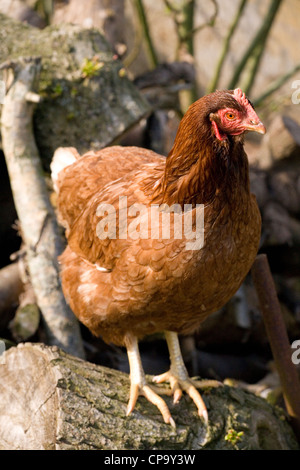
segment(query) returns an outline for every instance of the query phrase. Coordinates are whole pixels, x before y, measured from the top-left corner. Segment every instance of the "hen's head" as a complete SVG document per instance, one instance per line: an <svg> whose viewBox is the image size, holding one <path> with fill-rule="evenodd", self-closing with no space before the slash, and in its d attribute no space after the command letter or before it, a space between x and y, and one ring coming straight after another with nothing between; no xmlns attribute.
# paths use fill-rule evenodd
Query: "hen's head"
<svg viewBox="0 0 300 470"><path fill-rule="evenodd" d="M256 113L252 105L243 92L239 88L232 91L218 91L210 95L211 99L211 107L212 111L209 112L209 117L215 136L219 141L223 141L227 140L227 136L237 136L242 134L247 131L254 131L265 135L266 130Z"/></svg>

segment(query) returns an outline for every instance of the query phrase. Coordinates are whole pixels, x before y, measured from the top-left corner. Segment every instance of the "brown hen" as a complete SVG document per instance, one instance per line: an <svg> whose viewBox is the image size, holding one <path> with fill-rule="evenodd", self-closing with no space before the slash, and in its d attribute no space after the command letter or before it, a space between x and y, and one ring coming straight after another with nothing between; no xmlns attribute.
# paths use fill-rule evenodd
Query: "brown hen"
<svg viewBox="0 0 300 470"><path fill-rule="evenodd" d="M127 347L130 369L131 386L127 414L133 410L139 393L143 395L160 409L166 423L174 423L166 403L146 381L138 350L138 340L149 334L164 331L169 348L171 365L169 371L155 378L156 382L169 381L175 402L180 399L183 389L191 396L197 406L199 415L207 419L206 407L193 381L189 378L181 356L177 334L193 333L206 317L224 305L239 288L254 261L259 245L261 221L256 201L249 188L248 160L243 147L243 133L250 130L264 134L265 130L251 104L240 90L217 91L198 100L190 107L180 123L174 145L166 159L150 150L133 147L112 146L97 152L89 152L80 157L74 148L57 149L52 164L52 176L58 195L59 218L66 231L68 246L60 258L62 283L65 296L76 316L97 336L101 335L104 341ZM177 230L180 224L187 225L189 220L189 230ZM204 226L196 224L204 220Z"/></svg>

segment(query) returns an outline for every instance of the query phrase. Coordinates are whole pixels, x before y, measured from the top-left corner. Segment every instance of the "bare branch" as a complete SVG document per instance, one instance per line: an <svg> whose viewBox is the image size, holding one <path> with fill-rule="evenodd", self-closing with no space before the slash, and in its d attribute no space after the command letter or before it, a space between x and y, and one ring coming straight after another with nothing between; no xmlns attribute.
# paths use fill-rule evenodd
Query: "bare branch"
<svg viewBox="0 0 300 470"><path fill-rule="evenodd" d="M248 0L241 0L235 16L233 21L230 27L226 38L225 39L219 60L218 61L214 76L210 85L209 84L208 93L212 92L217 88L221 74L222 69L230 47L231 40L238 25L241 17L243 13Z"/></svg>
<svg viewBox="0 0 300 470"><path fill-rule="evenodd" d="M214 11L208 21L196 27L192 30L190 34L193 35L197 33L207 27L212 27L214 26L219 12L219 8L218 4L216 0L211 0L214 6Z"/></svg>
<svg viewBox="0 0 300 470"><path fill-rule="evenodd" d="M291 356L291 350L289 341L274 283L267 258L265 253L257 256L252 269L253 280L256 288L264 321L265 326L272 350L273 355L281 381L287 410L291 418L291 423L298 438L300 441L300 403L299 399L300 393L300 384L296 366L292 363Z"/></svg>
<svg viewBox="0 0 300 470"><path fill-rule="evenodd" d="M143 0L134 0L134 3L137 11L144 35L147 46L149 53L149 55L152 65L153 68L157 66L158 64L158 60L151 36L149 27L145 10L143 2Z"/></svg>
<svg viewBox="0 0 300 470"><path fill-rule="evenodd" d="M286 74L285 74L270 84L270 86L257 98L253 100L253 102L255 106L259 106L263 101L276 91L282 86L296 73L300 71L300 63L299 63L292 69Z"/></svg>
<svg viewBox="0 0 300 470"><path fill-rule="evenodd" d="M229 89L233 89L237 86L240 76L244 70L247 63L250 57L256 54L256 58L253 62L253 65L248 82L246 92L249 93L253 84L256 73L257 72L267 39L276 15L283 0L272 0L267 13L261 26L243 56L236 68L232 78L228 86Z"/></svg>
<svg viewBox="0 0 300 470"><path fill-rule="evenodd" d="M50 203L37 148L33 136L32 127L33 103L26 99L33 93L38 81L40 69L40 58L28 59L20 59L11 64L14 69L14 80L4 100L1 119L2 142L15 203L21 226L21 230L26 249L28 267L31 281L39 307L43 316L49 343L58 345L65 350L75 355L83 357L83 348L77 321L66 303L61 289L57 256L62 252L64 245L56 221L54 211Z"/></svg>

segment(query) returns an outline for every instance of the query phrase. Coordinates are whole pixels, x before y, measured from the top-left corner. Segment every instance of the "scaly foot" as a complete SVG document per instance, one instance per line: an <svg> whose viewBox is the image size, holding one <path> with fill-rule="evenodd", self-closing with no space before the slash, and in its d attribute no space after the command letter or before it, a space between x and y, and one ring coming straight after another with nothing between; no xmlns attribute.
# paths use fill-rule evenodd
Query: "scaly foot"
<svg viewBox="0 0 300 470"><path fill-rule="evenodd" d="M208 415L206 407L204 402L197 388L201 388L203 389L211 387L217 387L223 384L214 380L206 380L200 381L191 379L187 373L182 373L179 376L170 370L169 371L160 375L153 377L153 382L158 383L169 382L173 396L173 401L176 405L179 401L182 396L183 391L187 393L191 398L194 402L198 410L199 416L203 418L206 423L208 423ZM160 393L164 393L163 391Z"/></svg>
<svg viewBox="0 0 300 470"><path fill-rule="evenodd" d="M132 412L134 408L139 395L143 395L146 399L157 407L161 413L165 423L167 424L171 424L172 427L177 428L166 403L149 385L145 384L141 384L131 383L130 392L130 396L127 408L127 416Z"/></svg>
<svg viewBox="0 0 300 470"><path fill-rule="evenodd" d="M178 402L182 396L182 392L185 391L191 398L197 407L199 416L203 418L206 423L208 422L208 413L204 402L197 388L202 388L215 387L221 385L219 382L212 380L197 381L193 380L189 377L181 355L180 347L177 333L166 331L165 334L170 355L171 366L169 371L153 378L153 381L157 383L169 382L172 391L174 403L178 403Z"/></svg>
<svg viewBox="0 0 300 470"><path fill-rule="evenodd" d="M176 426L167 405L163 399L147 384L140 357L137 340L135 337L128 335L126 339L126 345L130 368L130 380L131 384L130 389L130 395L126 415L128 416L133 410L139 395L143 395L146 399L157 407L161 413L165 423L170 424L175 428Z"/></svg>

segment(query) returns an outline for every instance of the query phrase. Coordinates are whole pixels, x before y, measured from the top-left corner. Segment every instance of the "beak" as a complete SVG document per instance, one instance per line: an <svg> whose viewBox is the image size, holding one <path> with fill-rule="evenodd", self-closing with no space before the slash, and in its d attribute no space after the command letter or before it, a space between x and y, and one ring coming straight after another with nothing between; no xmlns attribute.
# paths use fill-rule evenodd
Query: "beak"
<svg viewBox="0 0 300 470"><path fill-rule="evenodd" d="M262 122L261 121L251 120L245 126L245 130L252 131L254 131L260 134L264 134L266 133L266 129Z"/></svg>

